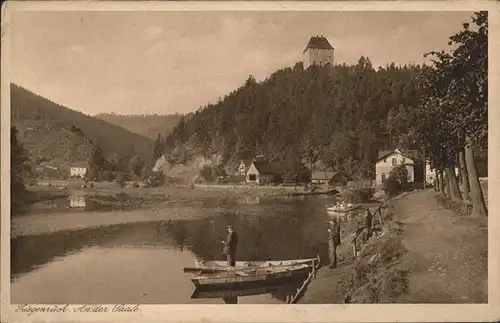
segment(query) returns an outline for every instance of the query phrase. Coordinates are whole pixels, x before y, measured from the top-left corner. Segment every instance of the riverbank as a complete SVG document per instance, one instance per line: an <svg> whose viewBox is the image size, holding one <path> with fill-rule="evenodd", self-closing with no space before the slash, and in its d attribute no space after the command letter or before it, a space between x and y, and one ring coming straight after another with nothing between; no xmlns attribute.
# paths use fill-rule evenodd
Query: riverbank
<svg viewBox="0 0 500 323"><path fill-rule="evenodd" d="M403 255L405 251L400 238L401 230L400 225L392 220L393 212L393 200L386 202L382 210L382 217L383 225L361 249L356 259L354 259L351 241L354 236L354 232L348 232L338 250L338 268L329 268L327 263L318 273L316 279L312 281L305 294L299 303L306 304L331 303L335 304L344 303L386 303L391 302L401 293L406 292L407 280L407 275L404 271L397 269L396 265ZM397 198L404 198L405 194Z"/></svg>
<svg viewBox="0 0 500 323"><path fill-rule="evenodd" d="M436 198L437 193L432 190L421 190L405 194L390 200L384 218L384 234L369 241L363 248L356 260L352 260L350 245L350 239L344 238L349 246L342 245L339 251L339 268L333 269L325 267L319 271L316 280L312 281L306 293L300 303L468 303L487 303L487 218L464 217L440 205Z"/></svg>

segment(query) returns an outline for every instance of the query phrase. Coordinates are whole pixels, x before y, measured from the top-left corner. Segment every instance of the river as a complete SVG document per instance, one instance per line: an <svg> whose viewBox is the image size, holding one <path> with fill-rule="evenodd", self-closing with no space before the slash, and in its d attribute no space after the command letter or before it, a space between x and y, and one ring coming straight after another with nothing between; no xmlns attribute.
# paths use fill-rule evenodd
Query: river
<svg viewBox="0 0 500 323"><path fill-rule="evenodd" d="M70 230L66 229L27 235L14 236L11 240L11 303L76 304L124 303L131 304L172 304L205 303L220 304L228 301L216 295L193 295L195 289L190 279L194 274L182 272L184 267L193 266L196 258L208 260L223 260L221 240L227 236L227 225L232 225L239 237L237 260L273 260L320 257L324 262L328 262L327 225L328 217L324 205L333 203L334 197L279 198L275 197L243 198L228 200L209 199L202 202L168 205L154 211L156 216L146 217L148 209L110 212L98 215L119 219L121 213L133 214L140 211L140 220ZM275 288L255 291L256 295L238 296L237 303L281 304L298 285L286 285ZM53 217L59 217L75 209L69 209L69 201L53 201L42 211L36 221L46 221ZM82 220L93 212L90 208L77 214ZM198 216L171 216L171 214L197 213ZM76 208L86 204L80 199Z"/></svg>

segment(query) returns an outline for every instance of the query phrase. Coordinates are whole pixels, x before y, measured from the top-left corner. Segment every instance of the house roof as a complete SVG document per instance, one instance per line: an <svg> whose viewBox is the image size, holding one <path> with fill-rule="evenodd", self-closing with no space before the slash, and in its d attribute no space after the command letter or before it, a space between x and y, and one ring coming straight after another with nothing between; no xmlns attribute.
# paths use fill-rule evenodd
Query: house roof
<svg viewBox="0 0 500 323"><path fill-rule="evenodd" d="M255 167L260 174L267 175L279 175L283 173L284 173L284 169L281 164L276 162L258 161L254 161L253 163Z"/></svg>
<svg viewBox="0 0 500 323"><path fill-rule="evenodd" d="M244 163L246 167L249 167L252 163L254 159L252 158L246 158L248 159L243 159L240 161Z"/></svg>
<svg viewBox="0 0 500 323"><path fill-rule="evenodd" d="M349 181L353 178L343 172L340 171L335 173L331 180L334 181L348 182Z"/></svg>
<svg viewBox="0 0 500 323"><path fill-rule="evenodd" d="M410 150L403 152L401 150L397 149L392 149L394 150L383 150L378 153L378 158L376 162L378 162L383 159L388 157L389 156L394 153L400 153L402 156L411 160L419 159L420 157L419 152L415 150ZM398 150L398 152L395 151Z"/></svg>
<svg viewBox="0 0 500 323"><path fill-rule="evenodd" d="M316 171L312 173L311 178L312 179L325 179L330 180L338 172L330 171Z"/></svg>
<svg viewBox="0 0 500 323"><path fill-rule="evenodd" d="M311 37L306 47L303 52L307 51L309 49L334 49L332 46L325 37L321 36L319 36L313 37L315 36Z"/></svg>
<svg viewBox="0 0 500 323"><path fill-rule="evenodd" d="M71 163L70 167L87 168L89 167L88 162L84 161L74 161L76 162Z"/></svg>
<svg viewBox="0 0 500 323"><path fill-rule="evenodd" d="M382 150L378 152L378 160L379 160L395 152L396 149L385 149L387 150Z"/></svg>

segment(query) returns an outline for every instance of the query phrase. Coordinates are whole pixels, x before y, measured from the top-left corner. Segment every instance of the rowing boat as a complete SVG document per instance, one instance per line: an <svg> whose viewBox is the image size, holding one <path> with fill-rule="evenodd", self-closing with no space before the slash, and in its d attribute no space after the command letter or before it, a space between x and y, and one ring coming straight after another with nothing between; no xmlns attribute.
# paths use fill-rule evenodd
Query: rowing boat
<svg viewBox="0 0 500 323"><path fill-rule="evenodd" d="M327 206L326 210L332 212L339 212L341 213L353 211L359 209L360 207L359 205L355 205L349 204L346 206L336 206L338 205L331 206Z"/></svg>
<svg viewBox="0 0 500 323"><path fill-rule="evenodd" d="M191 279L196 288L214 288L218 289L231 288L240 288L244 286L259 286L287 281L309 273L315 268L313 264L302 263L283 266L271 266L257 267L241 268L238 270L220 271L197 276Z"/></svg>

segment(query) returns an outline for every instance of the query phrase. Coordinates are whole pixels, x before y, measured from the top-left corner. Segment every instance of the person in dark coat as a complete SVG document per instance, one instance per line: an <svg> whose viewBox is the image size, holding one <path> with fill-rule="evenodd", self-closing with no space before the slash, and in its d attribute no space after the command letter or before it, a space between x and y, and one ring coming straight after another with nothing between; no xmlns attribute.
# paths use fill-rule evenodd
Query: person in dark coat
<svg viewBox="0 0 500 323"><path fill-rule="evenodd" d="M238 242L238 237L236 233L233 229L232 226L228 226L228 235L226 241L221 241L225 244L224 251L226 254L227 258L227 262L229 266L235 266L235 257L236 249Z"/></svg>
<svg viewBox="0 0 500 323"><path fill-rule="evenodd" d="M330 228L328 229L329 235L329 248L330 268L336 268L337 266L337 248L340 244L340 226L339 222L337 218L336 218L332 221L330 221Z"/></svg>
<svg viewBox="0 0 500 323"><path fill-rule="evenodd" d="M373 216L370 211L369 209L366 209L365 221L366 235L367 241L372 235L372 222Z"/></svg>

